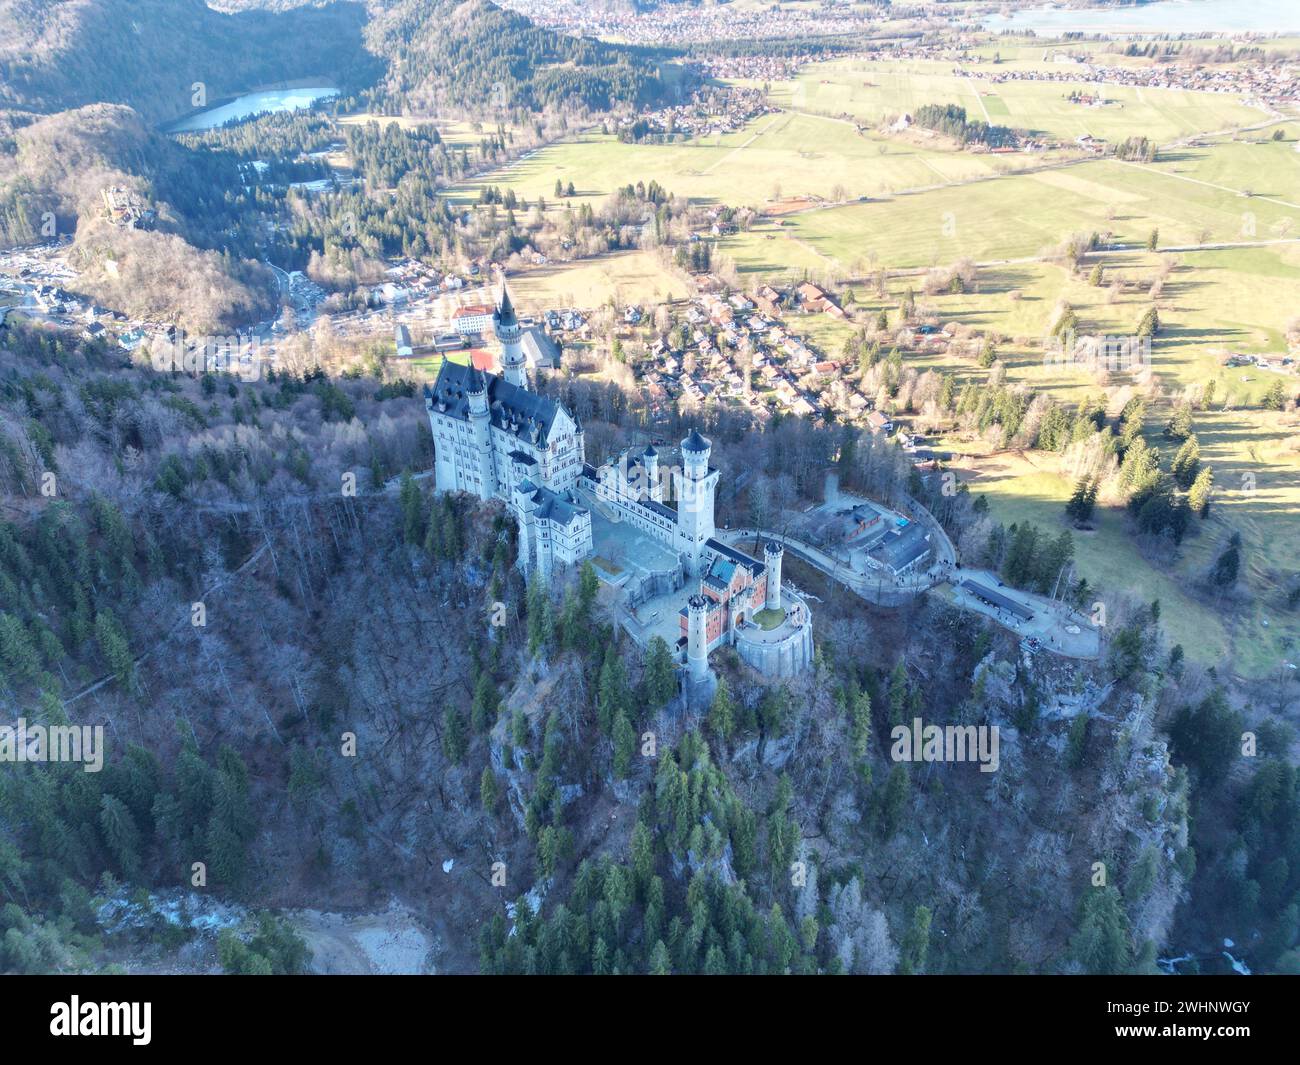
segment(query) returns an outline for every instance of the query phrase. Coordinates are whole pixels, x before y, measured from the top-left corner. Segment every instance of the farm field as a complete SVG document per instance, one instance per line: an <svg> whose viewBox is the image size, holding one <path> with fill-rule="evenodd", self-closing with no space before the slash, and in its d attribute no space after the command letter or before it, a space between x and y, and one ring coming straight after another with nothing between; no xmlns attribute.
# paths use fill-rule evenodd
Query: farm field
<svg viewBox="0 0 1300 1065"><path fill-rule="evenodd" d="M620 307L632 302L647 301L654 303L683 296L689 287L678 275L667 268L650 251L628 251L608 254L594 259L529 268L511 276L511 293L517 307L524 313L535 313L558 306L593 307L613 299Z"/></svg>
<svg viewBox="0 0 1300 1065"><path fill-rule="evenodd" d="M851 123L787 112L764 115L739 132L668 144L629 144L602 133L583 133L574 140L543 148L491 174L452 189L450 195L461 202L472 202L485 184L509 189L531 202L542 196L554 206L555 181L574 184L576 196L563 202L598 201L631 181L657 182L672 194L699 201L759 207L774 195L831 198L841 191L852 197L884 195L900 190L993 175L1041 161L1030 155L991 156L921 148L902 141L857 133Z"/></svg>
<svg viewBox="0 0 1300 1065"><path fill-rule="evenodd" d="M1146 136L1162 143L1193 134L1241 127L1265 121L1268 115L1225 94L1107 85L1102 88L1106 104L1094 107L1070 102L1066 97L1073 90L1093 94L1099 87L1086 82L1011 81L995 84L953 73L952 63L936 61L883 62L849 59L810 66L795 81L774 85L771 96L780 106L832 115L846 114L872 126L928 103L965 106L968 117L1065 140L1086 135L1114 142L1130 136ZM983 68L1004 73L1045 68L1059 73L1061 65L1025 59Z"/></svg>
<svg viewBox="0 0 1300 1065"><path fill-rule="evenodd" d="M1250 193L1252 198L1276 200L1300 205L1300 152L1295 151L1300 139L1300 122L1288 121L1243 135L1237 140L1226 138L1209 138L1195 146L1168 150L1150 166L1151 170ZM1280 130L1283 140L1272 140L1272 135Z"/></svg>
<svg viewBox="0 0 1300 1065"><path fill-rule="evenodd" d="M1159 230L1161 246L1182 246L1213 242L1261 241L1300 234L1300 208L1188 181L1170 170L1109 160L1094 160L1063 168L898 196L883 201L848 205L789 216L781 227L765 221L723 243L741 272L765 272L773 262L783 262L782 243L804 243L843 274L857 261L875 256L881 265L896 268L921 268L969 257L981 262L1034 257L1075 233L1110 233L1113 243L1142 246L1153 228ZM1238 153L1253 152L1257 146L1237 144L1225 150ZM1218 161L1219 168L1243 167L1245 163Z"/></svg>

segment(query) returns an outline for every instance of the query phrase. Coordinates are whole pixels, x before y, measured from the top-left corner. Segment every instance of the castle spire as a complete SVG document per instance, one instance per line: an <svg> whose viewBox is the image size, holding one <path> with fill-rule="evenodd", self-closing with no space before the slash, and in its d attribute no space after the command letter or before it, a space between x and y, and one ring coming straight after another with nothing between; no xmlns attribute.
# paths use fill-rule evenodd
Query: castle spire
<svg viewBox="0 0 1300 1065"><path fill-rule="evenodd" d="M521 344L521 330L506 283L503 277L499 299L493 318L494 333L502 345L501 363L505 380L511 384L524 389L528 388L525 357Z"/></svg>
<svg viewBox="0 0 1300 1065"><path fill-rule="evenodd" d="M506 282L503 277L496 315L497 323L501 325L511 326L516 324L517 320Z"/></svg>

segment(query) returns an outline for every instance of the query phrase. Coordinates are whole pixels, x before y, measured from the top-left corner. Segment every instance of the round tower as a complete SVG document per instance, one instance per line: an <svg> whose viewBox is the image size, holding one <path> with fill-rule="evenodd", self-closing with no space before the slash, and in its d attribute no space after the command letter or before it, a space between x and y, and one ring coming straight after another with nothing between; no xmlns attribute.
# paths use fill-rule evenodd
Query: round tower
<svg viewBox="0 0 1300 1065"><path fill-rule="evenodd" d="M647 482L647 491L650 499L657 502L661 502L662 494L662 489L659 479L658 456L657 450L651 444L646 447L642 454L642 459Z"/></svg>
<svg viewBox="0 0 1300 1065"><path fill-rule="evenodd" d="M767 575L765 606L766 610L781 610L781 589L783 546L775 541L768 541L764 547L764 562L766 567Z"/></svg>
<svg viewBox="0 0 1300 1065"><path fill-rule="evenodd" d="M704 680L708 674L708 665L707 614L709 603L708 598L701 594L695 594L688 599L688 634L687 655L688 675L691 681L696 682Z"/></svg>
<svg viewBox="0 0 1300 1065"><path fill-rule="evenodd" d="M527 388L526 361L521 342L521 330L507 288L503 280L500 299L493 316L493 327L496 338L502 345L502 360L503 376L506 381L521 388Z"/></svg>
<svg viewBox="0 0 1300 1065"><path fill-rule="evenodd" d="M475 455L479 480L479 497L485 500L492 498L497 494L497 482L491 437L490 413L487 395L487 383L482 373L471 364L466 384L469 412L469 419L474 440Z"/></svg>

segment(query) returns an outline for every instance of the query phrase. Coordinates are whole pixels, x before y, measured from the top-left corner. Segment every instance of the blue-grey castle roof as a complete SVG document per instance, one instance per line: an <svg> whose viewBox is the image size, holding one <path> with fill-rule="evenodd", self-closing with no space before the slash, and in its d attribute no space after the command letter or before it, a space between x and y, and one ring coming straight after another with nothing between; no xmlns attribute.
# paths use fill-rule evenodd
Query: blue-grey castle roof
<svg viewBox="0 0 1300 1065"><path fill-rule="evenodd" d="M567 526L580 516L589 512L577 502L572 492L558 493L544 487L539 487L527 479L519 484L520 490L527 494L537 506L534 513L536 518L550 520L558 524Z"/></svg>
<svg viewBox="0 0 1300 1065"><path fill-rule="evenodd" d="M549 433L560 407L555 401L510 383L498 375L482 372L472 366L444 360L434 385L425 387L425 399L439 412L463 420L469 419L469 395L477 381L486 387L490 418L493 426L539 446L547 446Z"/></svg>
<svg viewBox="0 0 1300 1065"><path fill-rule="evenodd" d="M711 442L700 434L698 429L694 429L688 437L682 441L682 450L698 453L708 451L711 447Z"/></svg>

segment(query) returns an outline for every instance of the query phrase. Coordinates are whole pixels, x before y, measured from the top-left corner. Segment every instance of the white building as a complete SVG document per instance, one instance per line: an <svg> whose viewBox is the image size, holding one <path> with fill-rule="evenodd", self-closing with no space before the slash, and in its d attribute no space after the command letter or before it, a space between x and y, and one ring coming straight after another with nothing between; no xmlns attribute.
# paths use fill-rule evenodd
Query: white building
<svg viewBox="0 0 1300 1065"><path fill-rule="evenodd" d="M475 336L485 333L494 323L495 318L494 309L488 305L472 305L458 308L452 313L452 323L455 330L463 336Z"/></svg>
<svg viewBox="0 0 1300 1065"><path fill-rule="evenodd" d="M481 372L473 366L444 361L433 387L425 387L425 402L435 446L435 486L438 491L466 491L484 500L501 499L512 509L519 529L519 566L548 573L557 565L572 565L591 554L591 518L574 491L584 461L583 428L559 403L529 391L517 319L505 288L491 320L497 337L503 344L503 375Z"/></svg>

